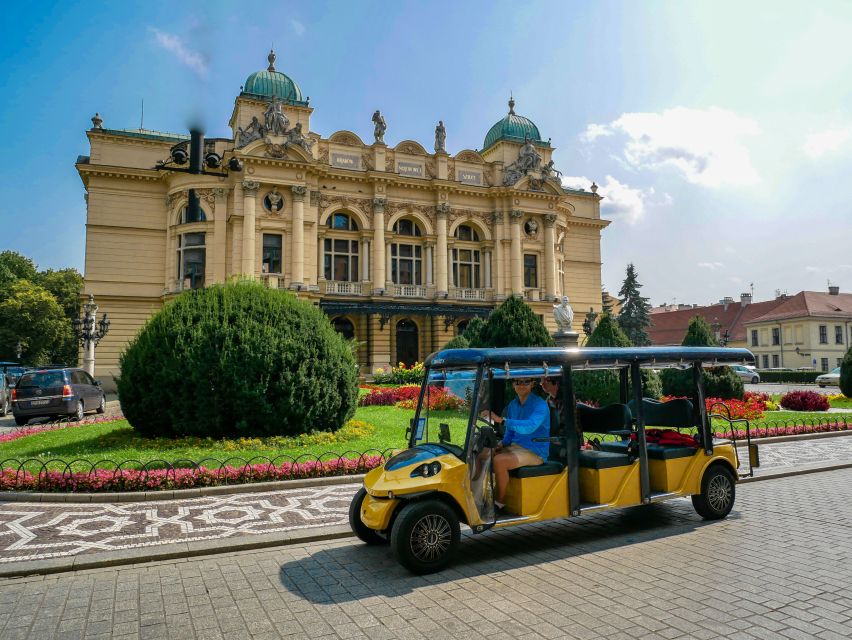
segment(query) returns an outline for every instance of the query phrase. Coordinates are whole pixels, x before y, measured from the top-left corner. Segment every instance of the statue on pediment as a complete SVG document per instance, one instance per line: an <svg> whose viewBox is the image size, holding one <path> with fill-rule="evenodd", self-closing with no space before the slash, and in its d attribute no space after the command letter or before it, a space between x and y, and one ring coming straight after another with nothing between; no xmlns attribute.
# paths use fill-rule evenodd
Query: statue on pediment
<svg viewBox="0 0 852 640"><path fill-rule="evenodd" d="M255 140L264 138L266 134L266 127L262 124L256 116L254 116L250 124L244 129L238 126L237 137L237 147L243 147Z"/></svg>
<svg viewBox="0 0 852 640"><path fill-rule="evenodd" d="M306 152L311 153L312 147L314 141L309 139L303 133L301 122L297 122L293 128L286 132L287 140L287 145L294 145L302 147Z"/></svg>
<svg viewBox="0 0 852 640"><path fill-rule="evenodd" d="M554 177L561 178L562 172L556 169L555 168L553 159L551 160L541 168L541 176L544 181Z"/></svg>
<svg viewBox="0 0 852 640"><path fill-rule="evenodd" d="M289 120L283 110L282 101L278 100L274 100L267 108L264 114L266 128L268 133L275 135L286 135L289 124Z"/></svg>
<svg viewBox="0 0 852 640"><path fill-rule="evenodd" d="M444 126L442 121L439 120L439 122L435 130L435 142L434 147L436 152L446 152L445 144L446 140L446 130Z"/></svg>
<svg viewBox="0 0 852 640"><path fill-rule="evenodd" d="M374 124L374 133L375 143L384 144L384 137L387 127L386 122L380 111L381 110L376 110L372 117L372 121Z"/></svg>
<svg viewBox="0 0 852 640"><path fill-rule="evenodd" d="M525 137L525 142L519 153L518 159L514 162L507 166L504 172L503 183L506 186L514 184L524 176L532 172L537 172L541 170L541 165L542 157L537 151L529 137ZM541 189L537 182L535 190ZM545 180L543 176L536 180Z"/></svg>

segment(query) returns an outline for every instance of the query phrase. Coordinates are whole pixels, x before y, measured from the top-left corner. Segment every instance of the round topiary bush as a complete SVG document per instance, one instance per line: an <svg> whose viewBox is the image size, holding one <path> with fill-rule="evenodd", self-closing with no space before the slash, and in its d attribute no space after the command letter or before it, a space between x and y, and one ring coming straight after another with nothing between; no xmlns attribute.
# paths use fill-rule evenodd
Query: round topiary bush
<svg viewBox="0 0 852 640"><path fill-rule="evenodd" d="M847 397L852 398L852 347L846 353L841 363L841 368L839 386L842 393Z"/></svg>
<svg viewBox="0 0 852 640"><path fill-rule="evenodd" d="M828 411L830 404L825 396L819 393L811 391L792 391L783 395L780 400L780 404L782 408L792 411Z"/></svg>
<svg viewBox="0 0 852 640"><path fill-rule="evenodd" d="M239 281L184 293L155 314L129 344L120 359L121 373L117 385L123 411L132 426L144 436L247 437L251 436L296 435L312 431L330 431L339 428L353 415L358 393L357 368L350 344L337 333L321 309L288 293L266 288L259 283Z"/></svg>

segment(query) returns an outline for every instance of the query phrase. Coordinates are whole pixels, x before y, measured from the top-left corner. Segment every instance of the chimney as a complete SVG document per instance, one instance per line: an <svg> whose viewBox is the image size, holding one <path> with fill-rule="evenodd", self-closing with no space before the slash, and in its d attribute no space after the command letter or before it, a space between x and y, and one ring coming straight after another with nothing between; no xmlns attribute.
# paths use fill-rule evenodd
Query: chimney
<svg viewBox="0 0 852 640"><path fill-rule="evenodd" d="M828 287L830 296L831 295L839 295L839 286L836 285L832 285Z"/></svg>
<svg viewBox="0 0 852 640"><path fill-rule="evenodd" d="M746 307L747 305L751 304L752 300L752 295L749 293L741 293L741 305L742 307Z"/></svg>

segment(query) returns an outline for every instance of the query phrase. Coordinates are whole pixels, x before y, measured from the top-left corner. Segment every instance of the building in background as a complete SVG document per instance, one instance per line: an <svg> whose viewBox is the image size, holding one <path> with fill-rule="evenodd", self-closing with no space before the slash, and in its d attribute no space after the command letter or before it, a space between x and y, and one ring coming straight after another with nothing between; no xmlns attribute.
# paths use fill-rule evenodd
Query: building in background
<svg viewBox="0 0 852 640"><path fill-rule="evenodd" d="M390 146L383 140L389 124L378 110L372 116L374 140L366 143L352 131L337 131L325 137L310 130L312 109L296 82L275 68L275 54L270 52L268 69L250 74L236 99L229 124L232 137L205 140L204 152L241 160L245 170L220 177L154 170L177 147L187 147L188 136L138 129L109 129L97 113L87 134L91 150L75 164L87 191L85 294L93 294L112 320L112 330L99 348L100 376L107 381L117 373L119 352L152 314L177 293L242 275L258 279L270 287L286 289L321 306L339 332L359 342L358 361L367 370L420 361L459 332L472 317L485 315L506 296L522 296L554 331L552 301L567 294L576 310L601 309L600 238L609 221L602 220L596 184L587 191L563 189L552 160L553 148L532 121L516 113L511 99L508 113L488 130L481 150L446 151L447 129L438 122L432 152L413 139ZM201 211L196 217L186 205L190 188L200 197ZM575 313L575 329L581 329L584 313Z"/></svg>

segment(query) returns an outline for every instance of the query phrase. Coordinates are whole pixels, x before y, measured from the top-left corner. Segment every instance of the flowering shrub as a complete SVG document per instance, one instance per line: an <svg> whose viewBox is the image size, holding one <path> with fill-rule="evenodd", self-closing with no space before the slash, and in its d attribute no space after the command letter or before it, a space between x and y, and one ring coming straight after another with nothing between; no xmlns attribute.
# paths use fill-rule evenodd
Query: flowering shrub
<svg viewBox="0 0 852 640"><path fill-rule="evenodd" d="M836 393L838 394L825 395L826 399L830 402L839 401L849 400L849 398L842 393Z"/></svg>
<svg viewBox="0 0 852 640"><path fill-rule="evenodd" d="M432 386L425 397L428 402L428 406L429 410L445 411L446 410L456 410L462 407L465 403L463 399L453 394L445 388ZM412 409L416 408L417 400L417 395L416 397L401 400L397 405L401 408Z"/></svg>
<svg viewBox="0 0 852 640"><path fill-rule="evenodd" d="M793 411L827 411L830 407L829 402L824 395L811 391L792 391L785 394L781 397L780 403L783 408Z"/></svg>
<svg viewBox="0 0 852 640"><path fill-rule="evenodd" d="M759 398L767 394L751 394L751 396L744 400L713 398L705 398L705 405L708 413L715 413L731 419L742 419L755 420L763 417L766 406L765 401ZM662 396L661 401L666 402L670 400L683 398L690 399L683 396ZM713 408L713 405L725 405L728 410L726 411L717 406Z"/></svg>
<svg viewBox="0 0 852 640"><path fill-rule="evenodd" d="M201 466L196 468L140 470L114 470L98 469L91 472L64 473L60 471L50 471L34 474L27 471L7 468L0 470L0 490L78 491L83 492L144 491L179 489L243 482L256 482L357 474L381 466L386 458L380 455L365 455L358 458L347 458L341 457L327 461L285 462L281 464L260 464L237 466L226 466L216 469Z"/></svg>
<svg viewBox="0 0 852 640"><path fill-rule="evenodd" d="M771 401L770 395L767 393L755 392L749 391L745 391L744 394L743 399L746 403L752 400L763 402Z"/></svg>
<svg viewBox="0 0 852 640"><path fill-rule="evenodd" d="M396 405L399 401L414 399L415 401L419 394L420 387L415 385L405 385L407 386L388 388L374 388L367 394L361 397L358 402L359 406L389 406Z"/></svg>
<svg viewBox="0 0 852 640"><path fill-rule="evenodd" d="M409 384L419 384L423 381L425 371L422 363L416 363L409 368L406 367L404 363L400 362L397 367L392 367L389 372L379 368L373 376L375 384L398 384L402 385Z"/></svg>

